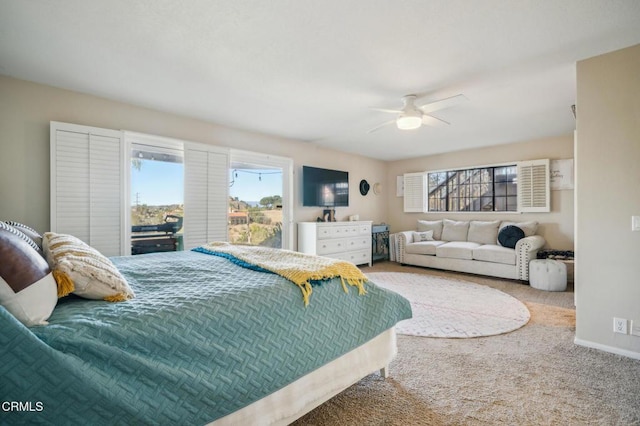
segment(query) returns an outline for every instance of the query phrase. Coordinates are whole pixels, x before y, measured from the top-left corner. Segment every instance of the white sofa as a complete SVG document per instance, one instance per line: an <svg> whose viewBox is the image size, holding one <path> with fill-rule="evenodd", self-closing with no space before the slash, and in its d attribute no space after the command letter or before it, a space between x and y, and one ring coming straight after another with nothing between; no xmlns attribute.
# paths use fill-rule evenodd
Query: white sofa
<svg viewBox="0 0 640 426"><path fill-rule="evenodd" d="M419 220L417 230L400 232L398 236L398 262L404 264L505 278L528 281L529 277L529 261L536 258L537 251L545 245L544 237L536 234L538 222L484 221L456 221L444 219L436 221ZM507 246L502 245L499 241L499 237Z"/></svg>

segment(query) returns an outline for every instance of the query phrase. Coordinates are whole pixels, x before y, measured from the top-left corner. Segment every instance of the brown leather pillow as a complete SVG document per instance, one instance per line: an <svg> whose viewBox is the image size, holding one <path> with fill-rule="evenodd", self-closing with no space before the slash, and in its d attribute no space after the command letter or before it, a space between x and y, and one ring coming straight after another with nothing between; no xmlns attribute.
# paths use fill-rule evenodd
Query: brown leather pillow
<svg viewBox="0 0 640 426"><path fill-rule="evenodd" d="M13 226L6 222L0 221L0 230L7 231L17 236L27 243L35 250L42 255L42 249L32 238L27 235L21 230Z"/></svg>
<svg viewBox="0 0 640 426"><path fill-rule="evenodd" d="M32 228L28 226L18 222L12 221L3 221L7 224L20 231L25 235L31 239L38 247L38 251L41 252L42 248L42 235Z"/></svg>
<svg viewBox="0 0 640 426"><path fill-rule="evenodd" d="M27 325L45 324L57 302L57 287L46 260L27 242L15 233L3 228L0 232L0 304L20 320Z"/></svg>

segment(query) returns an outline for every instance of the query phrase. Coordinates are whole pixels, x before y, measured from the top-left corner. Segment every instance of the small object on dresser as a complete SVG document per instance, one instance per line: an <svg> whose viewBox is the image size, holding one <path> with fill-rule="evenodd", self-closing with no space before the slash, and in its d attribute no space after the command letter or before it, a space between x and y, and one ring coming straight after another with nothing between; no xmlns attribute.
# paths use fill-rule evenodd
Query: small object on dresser
<svg viewBox="0 0 640 426"><path fill-rule="evenodd" d="M335 209L324 209L323 212L324 222L335 222Z"/></svg>

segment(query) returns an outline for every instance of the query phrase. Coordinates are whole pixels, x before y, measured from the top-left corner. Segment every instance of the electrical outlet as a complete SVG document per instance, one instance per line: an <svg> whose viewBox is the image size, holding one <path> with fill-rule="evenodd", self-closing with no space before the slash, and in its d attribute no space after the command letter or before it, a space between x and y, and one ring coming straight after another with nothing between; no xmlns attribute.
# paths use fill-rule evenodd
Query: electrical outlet
<svg viewBox="0 0 640 426"><path fill-rule="evenodd" d="M630 334L632 335L640 337L640 321L634 321L633 320L631 321Z"/></svg>
<svg viewBox="0 0 640 426"><path fill-rule="evenodd" d="M614 333L628 334L627 325L627 321L626 319L616 318L614 317L613 321L614 327Z"/></svg>

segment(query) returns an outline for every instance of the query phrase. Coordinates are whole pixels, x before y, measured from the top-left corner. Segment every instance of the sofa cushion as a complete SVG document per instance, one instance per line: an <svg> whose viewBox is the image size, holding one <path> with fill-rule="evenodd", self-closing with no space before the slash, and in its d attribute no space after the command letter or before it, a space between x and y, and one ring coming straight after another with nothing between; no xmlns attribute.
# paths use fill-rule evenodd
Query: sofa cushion
<svg viewBox="0 0 640 426"><path fill-rule="evenodd" d="M473 258L474 260L505 264L514 265L516 264L516 254L514 249L512 249L496 245L485 244L473 250Z"/></svg>
<svg viewBox="0 0 640 426"><path fill-rule="evenodd" d="M501 246L509 248L514 249L516 245L519 240L525 237L525 232L519 227L514 225L510 225L503 228L499 231L498 237L498 241Z"/></svg>
<svg viewBox="0 0 640 426"><path fill-rule="evenodd" d="M500 221L471 221L469 227L467 241L482 244L496 244L498 235L498 229L500 225Z"/></svg>
<svg viewBox="0 0 640 426"><path fill-rule="evenodd" d="M436 248L441 245L446 243L442 241L426 241L424 242L418 242L407 244L404 251L408 254L434 255L436 255Z"/></svg>
<svg viewBox="0 0 640 426"><path fill-rule="evenodd" d="M436 249L436 255L439 257L449 258L464 259L470 260L473 259L473 250L481 246L480 244L472 242L460 241L452 241L438 246Z"/></svg>
<svg viewBox="0 0 640 426"><path fill-rule="evenodd" d="M418 220L417 228L418 232L421 232L433 230L433 236L434 240L441 240L442 231L443 225L442 220L432 221Z"/></svg>
<svg viewBox="0 0 640 426"><path fill-rule="evenodd" d="M503 228L507 226L512 225L517 226L523 230L525 234L525 238L536 234L538 226L538 222L536 221L520 222L504 221L500 224L499 231Z"/></svg>
<svg viewBox="0 0 640 426"><path fill-rule="evenodd" d="M467 237L469 228L469 221L455 221L447 219L443 219L443 228L441 240L446 241L467 241Z"/></svg>
<svg viewBox="0 0 640 426"><path fill-rule="evenodd" d="M433 230L429 230L431 231L417 232L413 232L412 237L412 241L415 242L432 241L434 240L433 235Z"/></svg>

